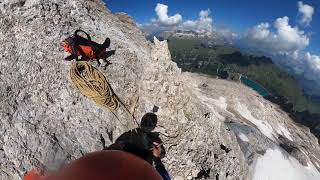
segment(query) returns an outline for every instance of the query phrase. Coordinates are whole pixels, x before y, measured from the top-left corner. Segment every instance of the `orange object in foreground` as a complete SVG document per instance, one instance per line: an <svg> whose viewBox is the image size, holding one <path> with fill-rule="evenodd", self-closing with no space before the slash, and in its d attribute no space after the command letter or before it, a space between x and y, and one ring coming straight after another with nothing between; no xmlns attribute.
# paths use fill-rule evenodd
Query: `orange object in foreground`
<svg viewBox="0 0 320 180"><path fill-rule="evenodd" d="M23 180L41 180L41 175L39 175L39 173L34 169L30 171L24 176Z"/></svg>
<svg viewBox="0 0 320 180"><path fill-rule="evenodd" d="M162 180L162 177L158 173L149 163L142 159L131 154L121 151L101 151L88 154L72 162L56 172L43 179L35 176L36 179L31 179L26 176L23 180L145 180Z"/></svg>

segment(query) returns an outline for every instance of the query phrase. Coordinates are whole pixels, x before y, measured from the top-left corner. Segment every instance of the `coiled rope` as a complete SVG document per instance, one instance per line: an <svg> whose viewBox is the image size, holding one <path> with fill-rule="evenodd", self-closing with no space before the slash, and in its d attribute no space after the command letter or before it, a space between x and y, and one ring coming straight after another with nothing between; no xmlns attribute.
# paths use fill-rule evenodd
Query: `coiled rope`
<svg viewBox="0 0 320 180"><path fill-rule="evenodd" d="M129 110L126 106L117 96L113 91L105 76L101 72L85 61L77 61L71 65L70 72L70 78L73 83L80 91L84 95L90 98L97 104L111 111L118 121L123 125L120 120L114 112L122 105L124 108L130 115L134 123L140 129L140 125L134 116ZM162 133L160 133L168 138L176 138L179 134L175 136L170 136ZM133 127L129 128L137 131L137 129Z"/></svg>
<svg viewBox="0 0 320 180"><path fill-rule="evenodd" d="M87 62L85 61L77 61L71 65L70 72L70 78L74 85L79 89L82 94L90 98L97 104L113 112L117 110L119 107L119 101L115 94L114 93L110 85L104 75Z"/></svg>

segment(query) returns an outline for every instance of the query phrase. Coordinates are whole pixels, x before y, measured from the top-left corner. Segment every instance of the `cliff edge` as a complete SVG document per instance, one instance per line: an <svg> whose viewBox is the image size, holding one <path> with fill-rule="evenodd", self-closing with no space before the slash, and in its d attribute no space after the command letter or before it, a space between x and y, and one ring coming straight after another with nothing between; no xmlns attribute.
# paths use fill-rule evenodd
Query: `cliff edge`
<svg viewBox="0 0 320 180"><path fill-rule="evenodd" d="M21 179L25 172L33 167L57 168L63 163L78 158L87 153L102 150L104 145L108 146L121 134L135 127L130 115L123 106L114 114L99 107L92 101L81 94L69 81L69 68L71 63L63 60L66 55L63 51L61 43L65 38L79 28L88 32L95 41L102 43L107 36L111 39L111 48L117 51L110 59L113 64L105 68L97 67L107 78L113 89L130 112L139 120L146 113L151 111L154 106L158 107L158 124L155 130L160 133L166 150L166 156L163 160L170 174L173 179L257 179L257 177L266 177L288 179L293 178L313 180L320 179L320 148L317 140L308 129L295 124L280 108L264 99L255 92L240 84L189 73L183 73L171 59L167 42L154 39L153 43L147 41L133 20L124 13L112 14L101 0L1 0L0 5L0 159L0 179ZM289 176L281 175L289 172Z"/></svg>

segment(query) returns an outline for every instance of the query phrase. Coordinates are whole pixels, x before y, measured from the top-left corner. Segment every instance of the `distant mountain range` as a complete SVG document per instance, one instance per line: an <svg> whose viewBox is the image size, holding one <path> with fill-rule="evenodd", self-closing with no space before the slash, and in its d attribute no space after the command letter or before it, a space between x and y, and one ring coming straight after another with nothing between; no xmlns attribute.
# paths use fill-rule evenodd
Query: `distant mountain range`
<svg viewBox="0 0 320 180"><path fill-rule="evenodd" d="M154 36L161 40L174 38L181 39L200 40L203 44L203 45L208 47L219 46L228 46L232 45L232 42L220 34L216 32L206 33L200 33L193 31L186 31L180 30L177 30L173 31L167 31L159 32L151 34L146 35L147 39L152 40Z"/></svg>
<svg viewBox="0 0 320 180"><path fill-rule="evenodd" d="M292 76L279 68L270 58L263 56L257 56L243 52L227 43L222 37L216 34L209 35L201 34L190 31L174 31L169 32L162 32L158 37L162 39L167 39L169 44L169 48L173 59L183 71L194 72L209 75L213 77L218 77L231 80L239 81L239 76L243 75L257 82L273 94L265 98L277 104L293 118L298 122L303 124L309 127L313 133L320 137L320 98L306 95L298 81Z"/></svg>

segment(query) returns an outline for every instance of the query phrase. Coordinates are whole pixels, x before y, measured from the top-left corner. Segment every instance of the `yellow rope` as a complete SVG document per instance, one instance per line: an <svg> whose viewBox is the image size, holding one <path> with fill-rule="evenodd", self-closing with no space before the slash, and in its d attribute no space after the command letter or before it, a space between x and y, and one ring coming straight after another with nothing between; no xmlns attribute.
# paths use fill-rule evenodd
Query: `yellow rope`
<svg viewBox="0 0 320 180"><path fill-rule="evenodd" d="M112 111L112 112L118 109L119 107L119 101L113 92L112 88L111 87L103 74L87 62L85 61L79 61L77 62L72 64L70 70L70 78L74 85L79 89L82 94L92 99L95 103Z"/></svg>

